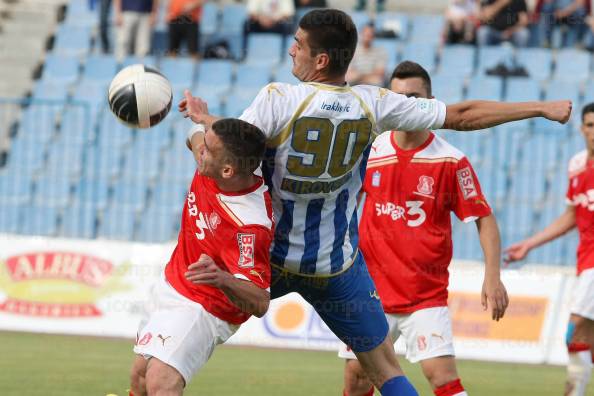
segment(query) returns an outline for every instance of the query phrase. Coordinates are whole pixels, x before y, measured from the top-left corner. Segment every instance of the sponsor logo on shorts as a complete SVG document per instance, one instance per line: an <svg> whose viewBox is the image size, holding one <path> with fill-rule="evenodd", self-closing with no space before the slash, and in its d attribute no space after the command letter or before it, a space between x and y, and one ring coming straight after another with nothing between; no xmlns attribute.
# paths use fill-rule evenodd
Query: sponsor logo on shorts
<svg viewBox="0 0 594 396"><path fill-rule="evenodd" d="M161 334L158 334L157 338L159 338L162 342L163 347L165 345L165 341L169 339L170 338L172 337L170 336L163 337Z"/></svg>
<svg viewBox="0 0 594 396"><path fill-rule="evenodd" d="M472 173L469 166L461 169L456 172L459 186L463 194L463 198L466 200L478 196L478 194Z"/></svg>
<svg viewBox="0 0 594 396"><path fill-rule="evenodd" d="M380 298L376 290L374 290L369 292L370 298L374 298L378 300L379 302Z"/></svg>
<svg viewBox="0 0 594 396"><path fill-rule="evenodd" d="M148 333L147 333L141 338L137 341L137 345L141 345L142 346L146 345L150 342L152 338L152 334L150 332Z"/></svg>
<svg viewBox="0 0 594 396"><path fill-rule="evenodd" d="M250 268L254 267L254 258L255 242L256 236L254 234L238 233L237 238L239 250L239 257L238 266L241 268Z"/></svg>
<svg viewBox="0 0 594 396"><path fill-rule="evenodd" d="M445 340L442 335L436 333L432 333L431 336L432 337L438 338L443 342L445 342Z"/></svg>
<svg viewBox="0 0 594 396"><path fill-rule="evenodd" d="M427 344L426 337L421 335L417 337L417 346L419 351L423 351L427 348Z"/></svg>

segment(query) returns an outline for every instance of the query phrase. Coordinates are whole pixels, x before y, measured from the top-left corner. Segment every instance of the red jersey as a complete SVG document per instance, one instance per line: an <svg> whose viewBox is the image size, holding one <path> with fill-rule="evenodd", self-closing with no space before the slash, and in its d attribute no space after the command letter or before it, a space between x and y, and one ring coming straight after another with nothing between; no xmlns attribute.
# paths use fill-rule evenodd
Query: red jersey
<svg viewBox="0 0 594 396"><path fill-rule="evenodd" d="M569 184L566 196L568 204L575 207L576 224L579 234L579 243L577 253L577 275L587 269L594 268L594 160L588 160L586 149L576 155L570 160L568 169L569 173Z"/></svg>
<svg viewBox="0 0 594 396"><path fill-rule="evenodd" d="M492 213L484 197L473 169L464 154L441 138L433 134L418 148L411 150L403 150L398 147L391 132L385 132L376 139L371 150L363 190L367 194L360 226L360 247L383 304L386 313L409 313L425 308L447 305L449 276L448 267L452 257L452 236L450 212L454 212L461 221L469 222Z"/></svg>
<svg viewBox="0 0 594 396"><path fill-rule="evenodd" d="M249 189L234 193L220 191L213 179L199 175L196 171L184 207L178 243L165 270L166 279L174 289L187 298L201 304L208 312L221 319L234 324L241 324L251 316L242 311L230 301L220 289L205 285L196 285L185 279L184 275L189 265L197 261L202 254L206 254L212 258L220 268L232 274L238 278L250 281L262 289L268 289L270 285L270 274L269 251L273 236L272 206L269 194L262 179Z"/></svg>

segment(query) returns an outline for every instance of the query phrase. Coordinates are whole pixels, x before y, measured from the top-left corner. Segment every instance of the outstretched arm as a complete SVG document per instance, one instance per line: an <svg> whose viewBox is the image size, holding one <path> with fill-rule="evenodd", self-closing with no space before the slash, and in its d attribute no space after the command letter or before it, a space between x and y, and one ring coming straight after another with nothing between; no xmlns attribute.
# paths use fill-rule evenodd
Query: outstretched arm
<svg viewBox="0 0 594 396"><path fill-rule="evenodd" d="M575 207L571 206L567 206L565 212L561 215L542 231L518 243L512 245L505 250L506 256L505 261L508 263L524 259L529 252L531 250L563 235L575 227L576 223L575 214Z"/></svg>
<svg viewBox="0 0 594 396"><path fill-rule="evenodd" d="M208 113L208 108L207 103L199 98L192 96L188 90L184 90L184 99L182 99L178 105L178 111L182 113L185 118L191 118L196 124L189 133L186 143L187 146L193 153L195 160L198 161L199 153L201 147L204 141L204 134L207 128L209 128L220 118L213 116Z"/></svg>
<svg viewBox="0 0 594 396"><path fill-rule="evenodd" d="M484 311L491 307L492 315L492 319L497 321L503 317L509 302L507 291L500 278L501 242L500 235L495 216L492 214L488 216L479 218L476 222L480 241L484 256L485 262L485 273L481 296L481 301Z"/></svg>
<svg viewBox="0 0 594 396"><path fill-rule="evenodd" d="M508 103L502 102L473 100L446 106L446 115L443 129L449 129L463 131L483 129L493 127L503 123L537 117L542 117L565 124L569 119L571 113L572 105L571 101L565 100L560 101Z"/></svg>

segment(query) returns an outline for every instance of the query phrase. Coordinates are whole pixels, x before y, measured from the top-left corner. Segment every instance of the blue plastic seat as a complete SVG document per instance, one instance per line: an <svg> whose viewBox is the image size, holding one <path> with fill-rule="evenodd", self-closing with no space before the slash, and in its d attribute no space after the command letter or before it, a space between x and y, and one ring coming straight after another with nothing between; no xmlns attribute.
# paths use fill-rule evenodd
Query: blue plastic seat
<svg viewBox="0 0 594 396"><path fill-rule="evenodd" d="M200 38L202 43L203 49L205 44L207 44L212 41L213 38L219 29L220 17L220 12L219 8L217 4L210 2L208 2L202 6L202 13L201 22L199 26L200 30Z"/></svg>
<svg viewBox="0 0 594 396"><path fill-rule="evenodd" d="M71 185L69 179L65 177L57 177L53 174L41 176L35 183L35 194L33 202L35 205L59 208L64 208L69 204L71 191Z"/></svg>
<svg viewBox="0 0 594 396"><path fill-rule="evenodd" d="M517 78L510 78L507 80L506 101L513 101L517 102L528 101L536 101L540 100L541 94L540 92L541 90L539 83L536 81L531 79Z"/></svg>
<svg viewBox="0 0 594 396"><path fill-rule="evenodd" d="M94 178L96 179L83 178L75 185L73 201L75 205L90 207L94 210L103 210L108 206L110 185L108 179Z"/></svg>
<svg viewBox="0 0 594 396"><path fill-rule="evenodd" d="M20 204L10 203L3 203L0 196L0 213L3 213L0 217L0 233L6 233L8 234L17 233L22 222L21 217L22 212L22 208Z"/></svg>
<svg viewBox="0 0 594 396"><path fill-rule="evenodd" d="M228 117L239 117L243 112L251 103L255 97L230 96L229 96L225 105L225 115Z"/></svg>
<svg viewBox="0 0 594 396"><path fill-rule="evenodd" d="M125 159L122 171L122 178L125 180L154 180L157 176L159 172L159 159L160 151L154 149L150 149L148 144L135 144L129 149L125 151ZM147 147L144 151L140 150L139 147Z"/></svg>
<svg viewBox="0 0 594 396"><path fill-rule="evenodd" d="M53 52L58 55L75 56L83 56L89 53L91 38L90 28L86 27L67 25L61 25L56 35Z"/></svg>
<svg viewBox="0 0 594 396"><path fill-rule="evenodd" d="M44 159L45 149L38 144L36 144L32 141L28 141L21 138L13 140L8 156L7 168L13 171L30 175L40 170L44 165Z"/></svg>
<svg viewBox="0 0 594 396"><path fill-rule="evenodd" d="M138 227L137 240L149 243L162 243L175 240L177 237L181 215L168 208L152 205L147 208L140 220Z"/></svg>
<svg viewBox="0 0 594 396"><path fill-rule="evenodd" d="M501 63L506 63L512 59L513 55L513 48L510 46L488 46L484 47L479 47L477 54L478 61L477 68L477 75L486 75L487 70L496 66Z"/></svg>
<svg viewBox="0 0 594 396"><path fill-rule="evenodd" d="M398 53L397 42L393 39L383 38L379 38L374 40L374 46L381 48L385 50L387 56L387 60L385 68L385 73L388 78L391 75L397 64L398 57Z"/></svg>
<svg viewBox="0 0 594 396"><path fill-rule="evenodd" d="M132 55L125 57L121 64L121 68L124 68L131 65L138 64L142 64L150 67L157 68L157 59L153 56L138 57L133 55Z"/></svg>
<svg viewBox="0 0 594 396"><path fill-rule="evenodd" d="M370 22L370 18L367 12L363 11L350 11L349 14L354 23L357 28L358 31L362 31L361 30L364 26Z"/></svg>
<svg viewBox="0 0 594 396"><path fill-rule="evenodd" d="M411 30L409 42L414 43L430 43L435 45L439 43L444 23L444 19L442 15L419 14L410 16L411 26Z"/></svg>
<svg viewBox="0 0 594 396"><path fill-rule="evenodd" d="M51 173L54 177L63 179L78 178L82 174L83 166L83 146L70 144L69 143L63 144L54 143L49 148L47 162L44 167L47 173Z"/></svg>
<svg viewBox="0 0 594 396"><path fill-rule="evenodd" d="M64 103L59 103L67 100L68 92L67 85L61 83L57 81L51 80L43 80L36 83L33 89L32 94L32 98L36 100L43 101L49 100L57 102L53 106L62 106Z"/></svg>
<svg viewBox="0 0 594 396"><path fill-rule="evenodd" d="M97 11L89 8L87 1L73 0L69 2L69 3L64 24L72 26L86 27L91 28L97 25L99 20Z"/></svg>
<svg viewBox="0 0 594 396"><path fill-rule="evenodd" d="M530 78L536 80L541 81L550 77L552 64L552 55L550 50L541 48L517 48L516 59L517 63L525 68L529 74Z"/></svg>
<svg viewBox="0 0 594 396"><path fill-rule="evenodd" d="M95 208L91 204L85 205L74 205L70 207L62 217L62 226L59 233L60 236L68 238L78 238L91 239L96 236L96 223L97 213Z"/></svg>
<svg viewBox="0 0 594 396"><path fill-rule="evenodd" d="M502 78L478 75L470 80L468 87L466 99L471 100L490 100L497 101L501 100L503 88L503 83Z"/></svg>
<svg viewBox="0 0 594 396"><path fill-rule="evenodd" d="M248 37L247 48L247 53L245 59L246 63L254 65L264 65L273 66L279 64L281 60L283 47L283 40L281 35L273 33L250 33Z"/></svg>
<svg viewBox="0 0 594 396"><path fill-rule="evenodd" d="M551 80L547 85L545 89L545 100L572 100L574 107L580 103L580 89L581 91L580 83L575 81L561 80Z"/></svg>
<svg viewBox="0 0 594 396"><path fill-rule="evenodd" d="M83 81L95 82L99 84L103 84L108 85L115 75L116 75L118 66L115 57L111 55L102 55L94 54L87 57L82 77L83 77Z"/></svg>
<svg viewBox="0 0 594 396"><path fill-rule="evenodd" d="M147 193L147 182L141 179L136 179L127 181L123 180L115 184L113 190L113 197L112 206L122 206L136 211L140 211L144 209L146 203Z"/></svg>
<svg viewBox="0 0 594 396"><path fill-rule="evenodd" d="M47 206L33 205L29 206L25 206L23 210L23 221L20 228L20 232L27 235L54 236L57 234L58 212L56 208Z"/></svg>
<svg viewBox="0 0 594 396"><path fill-rule="evenodd" d="M135 211L131 208L123 206L112 206L106 210L104 214L100 217L98 231L98 237L108 239L129 241L133 240L136 217Z"/></svg>
<svg viewBox="0 0 594 396"><path fill-rule="evenodd" d="M85 176L91 178L96 178L109 179L117 176L121 171L122 155L121 148L117 146L98 146L96 147L91 147L87 150L84 171Z"/></svg>
<svg viewBox="0 0 594 396"><path fill-rule="evenodd" d="M465 77L471 75L474 70L474 47L467 45L452 45L450 46L445 46L442 50L439 69L441 74L445 74Z"/></svg>
<svg viewBox="0 0 594 396"><path fill-rule="evenodd" d="M170 182L166 176L164 180L156 185L152 192L152 198L149 206L153 205L159 207L167 207L175 211L175 210L179 211L182 208L186 198L187 192L189 187L187 183L181 182Z"/></svg>
<svg viewBox="0 0 594 396"><path fill-rule="evenodd" d="M377 31L392 31L397 33L397 40L402 41L406 41L408 37L408 19L406 15L398 13L392 12L384 12L378 14L375 21L375 27ZM394 43L395 39L388 39L393 41Z"/></svg>
<svg viewBox="0 0 594 396"><path fill-rule="evenodd" d="M197 81L198 85L198 92L208 92L209 95L219 95L229 90L231 86L233 64L229 61L223 60L205 60L199 64L198 77Z"/></svg>
<svg viewBox="0 0 594 396"><path fill-rule="evenodd" d="M165 75L172 85L184 85L188 88L192 86L194 80L195 66L195 60L188 58L176 58L166 57L161 60L160 65L160 72Z"/></svg>
<svg viewBox="0 0 594 396"><path fill-rule="evenodd" d="M462 101L463 81L463 77L459 76L455 77L451 76L443 76L438 74L432 77L432 94L438 99L448 104L456 103Z"/></svg>
<svg viewBox="0 0 594 396"><path fill-rule="evenodd" d="M79 73L79 61L77 58L54 54L51 54L46 57L44 64L44 68L42 76L42 81L58 84L67 85L74 83L78 79Z"/></svg>
<svg viewBox="0 0 594 396"><path fill-rule="evenodd" d="M235 59L240 59L242 56L243 36L245 23L248 17L247 8L242 4L228 4L223 9L221 19L220 32L217 36L227 41L229 45L231 53Z"/></svg>
<svg viewBox="0 0 594 396"><path fill-rule="evenodd" d="M230 95L248 96L253 97L265 86L270 82L271 70L269 66L263 65L240 64L236 70L236 80L234 86L235 93Z"/></svg>
<svg viewBox="0 0 594 396"><path fill-rule="evenodd" d="M286 62L280 66L276 71L274 75L273 81L278 82L293 84L295 85L301 82L293 75L292 70L292 64Z"/></svg>
<svg viewBox="0 0 594 396"><path fill-rule="evenodd" d="M106 150L110 148L120 148L131 143L134 133L132 129L119 122L111 111L107 110L101 116L99 122L99 132L97 137L98 139L99 146Z"/></svg>
<svg viewBox="0 0 594 396"><path fill-rule="evenodd" d="M195 173L197 165L192 155L189 151L181 153L176 151L170 151L165 153L163 166L161 175L161 179L165 181L181 183L179 184L187 183L191 180Z"/></svg>
<svg viewBox="0 0 594 396"><path fill-rule="evenodd" d="M591 54L587 51L575 49L562 49L557 52L556 61L556 65L554 75L555 79L579 82L587 80L590 76L591 60Z"/></svg>
<svg viewBox="0 0 594 396"><path fill-rule="evenodd" d="M430 74L434 71L435 67L436 55L436 45L434 44L423 42L410 42L403 47L401 61L409 60L418 63L426 69Z"/></svg>

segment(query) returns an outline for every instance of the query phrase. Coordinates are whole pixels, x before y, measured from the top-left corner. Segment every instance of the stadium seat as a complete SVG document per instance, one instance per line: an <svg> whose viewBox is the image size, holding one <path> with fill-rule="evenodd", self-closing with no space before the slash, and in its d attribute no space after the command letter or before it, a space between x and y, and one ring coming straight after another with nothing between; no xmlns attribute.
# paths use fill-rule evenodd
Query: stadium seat
<svg viewBox="0 0 594 396"><path fill-rule="evenodd" d="M542 48L517 48L516 58L517 64L523 66L527 71L531 79L541 81L550 77L552 64L552 55L550 50Z"/></svg>
<svg viewBox="0 0 594 396"><path fill-rule="evenodd" d="M251 97L247 96L246 97L236 96L229 96L226 101L224 109L225 109L224 113L226 117L239 117L243 112L251 103L255 97Z"/></svg>
<svg viewBox="0 0 594 396"><path fill-rule="evenodd" d="M283 38L280 34L270 33L252 33L248 35L247 48L247 53L245 59L245 63L252 65L263 65L274 66L280 63L282 58L283 42Z"/></svg>
<svg viewBox="0 0 594 396"><path fill-rule="evenodd" d="M177 210L178 211L182 208L185 201L189 185L184 182L178 182L168 181L166 176L164 180L156 185L152 192L151 199L149 206L154 205L158 207L167 207L173 211Z"/></svg>
<svg viewBox="0 0 594 396"><path fill-rule="evenodd" d="M373 45L377 47L382 48L386 51L387 59L385 73L388 78L391 75L397 64L398 56L398 52L397 43L394 39L388 38L378 38L374 40ZM292 61L291 64L292 67Z"/></svg>
<svg viewBox="0 0 594 396"><path fill-rule="evenodd" d="M285 62L278 68L274 74L273 82L279 82L291 84L298 84L301 82L292 74L292 62L289 63Z"/></svg>
<svg viewBox="0 0 594 396"><path fill-rule="evenodd" d="M230 51L235 59L241 59L243 55L243 41L244 27L248 16L246 7L242 4L227 4L223 9L221 19L220 33L216 36L221 39L226 40L229 45Z"/></svg>
<svg viewBox="0 0 594 396"><path fill-rule="evenodd" d="M73 199L73 203L80 206L89 207L93 210L103 210L108 206L110 186L107 178L83 178L75 185Z"/></svg>
<svg viewBox="0 0 594 396"><path fill-rule="evenodd" d="M122 206L108 208L99 219L98 236L100 238L119 240L129 241L133 240L136 218L136 214L133 209Z"/></svg>
<svg viewBox="0 0 594 396"><path fill-rule="evenodd" d="M135 144L126 150L124 153L125 158L122 170L122 178L127 181L132 180L143 180L148 181L156 179L159 172L159 166L160 150L156 150L156 143L141 143L135 142Z"/></svg>
<svg viewBox="0 0 594 396"><path fill-rule="evenodd" d="M117 72L118 67L117 62L114 56L93 54L87 57L82 77L83 81L88 82L93 82L104 85L108 85Z"/></svg>
<svg viewBox="0 0 594 396"><path fill-rule="evenodd" d="M167 152L165 153L163 166L160 180L164 182L174 182L182 184L188 184L195 172L196 168L196 163L194 158L190 152L186 150L183 154L175 151Z"/></svg>
<svg viewBox="0 0 594 396"><path fill-rule="evenodd" d="M234 91L228 96L235 96L235 95L251 97L251 98L255 97L260 90L270 82L271 70L270 66L264 65L260 65L240 64L236 70L236 80L234 86Z"/></svg>
<svg viewBox="0 0 594 396"><path fill-rule="evenodd" d="M28 141L22 138L14 139L11 145L11 149L8 156L7 167L10 171L22 173L28 175L38 172L44 165L45 147L40 147L39 143L33 145L32 141Z"/></svg>
<svg viewBox="0 0 594 396"><path fill-rule="evenodd" d="M20 204L8 203L3 203L0 195L0 213L2 213L2 216L0 216L0 233L6 233L10 234L17 233L22 222L21 216L22 214L22 208ZM1 184L1 178L0 181Z"/></svg>
<svg viewBox="0 0 594 396"><path fill-rule="evenodd" d="M124 68L131 65L138 64L143 64L143 65L152 67L158 69L157 65L158 63L156 57L152 56L146 56L142 58L140 58L136 56L131 55L126 57L125 57L121 64L121 68Z"/></svg>
<svg viewBox="0 0 594 396"><path fill-rule="evenodd" d="M560 80L550 80L546 86L545 91L544 100L572 100L574 108L580 103L580 97L581 85L578 81Z"/></svg>
<svg viewBox="0 0 594 396"><path fill-rule="evenodd" d="M498 77L485 76L481 75L477 75L469 81L466 98L469 100L492 100L497 101L501 100L503 84L503 80Z"/></svg>
<svg viewBox="0 0 594 396"><path fill-rule="evenodd" d="M502 45L500 46L487 46L478 48L477 55L478 60L477 73L480 76L486 75L486 71L496 66L501 63L508 64L513 58L513 47L506 45Z"/></svg>
<svg viewBox="0 0 594 396"><path fill-rule="evenodd" d="M378 14L375 20L375 24L376 32L394 32L397 37L388 39L394 43L395 39L399 41L406 41L408 37L408 19L406 15L398 13L392 12L383 12Z"/></svg>
<svg viewBox="0 0 594 396"><path fill-rule="evenodd" d="M474 224L469 224L463 223L453 216L452 227L453 232L452 234L454 255L457 259L481 261L483 260L483 256L479 239L476 227Z"/></svg>
<svg viewBox="0 0 594 396"><path fill-rule="evenodd" d="M79 60L74 57L68 57L55 54L50 54L45 59L42 77L42 82L47 82L64 85L68 85L73 83L78 79L79 71Z"/></svg>
<svg viewBox="0 0 594 396"><path fill-rule="evenodd" d="M400 61L408 60L418 63L426 69L430 74L434 71L435 67L436 55L436 45L434 44L422 42L409 42L403 47Z"/></svg>
<svg viewBox="0 0 594 396"><path fill-rule="evenodd" d="M219 95L229 90L231 86L233 64L229 61L223 60L205 60L199 64L197 84L198 84L197 88L201 95L209 94L207 95Z"/></svg>
<svg viewBox="0 0 594 396"><path fill-rule="evenodd" d="M96 229L96 221L97 213L95 209L92 205L74 205L69 207L67 212L62 217L62 225L59 232L60 236L68 238L78 238L91 239L95 237Z"/></svg>
<svg viewBox="0 0 594 396"><path fill-rule="evenodd" d="M440 58L439 72L443 75L448 75L465 77L469 76L473 73L474 69L475 60L474 56L475 52L473 46L465 45L452 45L443 47Z"/></svg>
<svg viewBox="0 0 594 396"><path fill-rule="evenodd" d="M134 180L122 180L116 183L113 188L113 199L111 203L111 207L114 208L124 207L130 210L140 211L144 209L147 197L147 182L141 179L136 179Z"/></svg>
<svg viewBox="0 0 594 396"><path fill-rule="evenodd" d="M36 83L33 89L32 94L33 99L42 101L49 100L56 101L56 104L53 106L62 106L64 103L58 103L66 101L68 94L67 85L54 80L44 81L43 80Z"/></svg>
<svg viewBox="0 0 594 396"><path fill-rule="evenodd" d="M437 45L440 41L444 22L443 16L441 15L420 14L410 16L411 26L411 31L409 41L411 43L421 43Z"/></svg>
<svg viewBox="0 0 594 396"><path fill-rule="evenodd" d="M367 12L363 11L351 11L353 12L349 12L349 14L358 31L360 32L363 27L371 21L369 16Z"/></svg>
<svg viewBox="0 0 594 396"><path fill-rule="evenodd" d="M194 80L195 66L195 60L188 58L176 58L166 57L161 59L159 66L161 73L166 76L172 85L184 85L188 88L192 86Z"/></svg>
<svg viewBox="0 0 594 396"><path fill-rule="evenodd" d="M179 229L181 214L162 206L155 205L151 205L143 213L138 226L137 240L148 243L162 243L174 240L176 239Z"/></svg>
<svg viewBox="0 0 594 396"><path fill-rule="evenodd" d="M202 13L201 22L199 26L200 32L200 40L201 50L205 50L203 49L215 40L214 39L219 30L220 16L220 11L218 6L219 5L211 2L206 2L202 7Z"/></svg>
<svg viewBox="0 0 594 396"><path fill-rule="evenodd" d="M87 55L89 52L91 40L91 33L89 27L84 27L68 25L61 25L59 28L55 38L55 43L53 49L53 53L59 55L81 57Z"/></svg>
<svg viewBox="0 0 594 396"><path fill-rule="evenodd" d="M541 89L540 85L536 80L521 78L509 78L507 81L506 95L505 96L506 101L522 102L525 101L536 101L541 99Z"/></svg>
<svg viewBox="0 0 594 396"><path fill-rule="evenodd" d="M99 19L96 10L91 10L88 6L88 1L73 0L69 2L67 10L66 17L64 21L65 25L81 27L94 28L98 23Z"/></svg>
<svg viewBox="0 0 594 396"><path fill-rule="evenodd" d="M24 141L30 142L45 143L55 135L57 118L63 106L63 102L51 103L38 102L34 99L33 103L26 108L21 115L20 122L17 131L17 138Z"/></svg>
<svg viewBox="0 0 594 396"><path fill-rule="evenodd" d="M120 149L122 147L131 143L134 134L133 130L119 122L111 111L107 110L100 116L99 132L97 136L100 148L105 150L112 148Z"/></svg>
<svg viewBox="0 0 594 396"><path fill-rule="evenodd" d="M594 102L594 80L588 80L584 87L583 104L584 105ZM574 102L574 114L576 105Z"/></svg>
<svg viewBox="0 0 594 396"><path fill-rule="evenodd" d="M562 49L557 52L555 67L554 78L558 80L572 81L577 82L582 82L588 79L590 75L591 61L591 54L585 50L571 49Z"/></svg>
<svg viewBox="0 0 594 396"><path fill-rule="evenodd" d="M31 178L27 173L5 172L0 175L0 204L13 205L18 205L28 203L31 201L32 195L32 183Z"/></svg>
<svg viewBox="0 0 594 396"><path fill-rule="evenodd" d="M46 174L38 179L35 184L35 193L33 201L33 205L46 206L56 208L64 208L69 204L71 191L71 187L70 180L65 177L58 177L54 174Z"/></svg>
<svg viewBox="0 0 594 396"><path fill-rule="evenodd" d="M63 145L78 146L85 144L91 144L94 140L94 124L92 120L96 117L92 115L94 107L90 105L82 104L80 105L69 105L66 109L61 119L60 128L60 133L58 139L59 144Z"/></svg>
<svg viewBox="0 0 594 396"><path fill-rule="evenodd" d="M51 236L55 236L57 233L58 212L56 208L47 206L33 205L28 205L23 207L23 220L20 228L20 232L27 235Z"/></svg>
<svg viewBox="0 0 594 396"><path fill-rule="evenodd" d="M118 175L121 171L122 155L121 148L116 145L112 146L108 145L104 146L89 147L86 152L85 169L85 177L110 179Z"/></svg>
<svg viewBox="0 0 594 396"><path fill-rule="evenodd" d="M462 76L444 76L440 74L437 74L431 77L432 83L432 92L434 97L448 104L456 103L462 100L463 96L463 82L464 80Z"/></svg>
<svg viewBox="0 0 594 396"><path fill-rule="evenodd" d="M83 154L84 150L82 145L75 145L61 142L59 143L55 143L50 146L47 157L48 157L47 162L44 167L45 171L57 178L68 179L74 179L81 176L83 168Z"/></svg>

